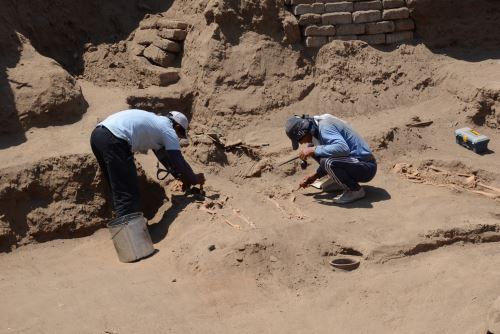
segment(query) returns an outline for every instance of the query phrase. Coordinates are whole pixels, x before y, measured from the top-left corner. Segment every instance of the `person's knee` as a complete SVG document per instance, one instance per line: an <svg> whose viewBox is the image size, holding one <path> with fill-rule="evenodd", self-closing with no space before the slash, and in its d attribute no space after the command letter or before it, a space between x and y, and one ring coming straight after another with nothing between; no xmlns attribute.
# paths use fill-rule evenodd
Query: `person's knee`
<svg viewBox="0 0 500 334"><path fill-rule="evenodd" d="M319 163L321 167L322 168L326 170L327 165L328 167L328 161L331 159L329 158L321 158L319 161Z"/></svg>

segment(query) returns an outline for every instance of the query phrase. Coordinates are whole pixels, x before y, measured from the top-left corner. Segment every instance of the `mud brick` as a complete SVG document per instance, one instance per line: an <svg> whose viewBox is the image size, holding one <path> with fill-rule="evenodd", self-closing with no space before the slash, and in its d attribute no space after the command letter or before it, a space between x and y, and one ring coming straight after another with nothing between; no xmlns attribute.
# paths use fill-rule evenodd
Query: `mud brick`
<svg viewBox="0 0 500 334"><path fill-rule="evenodd" d="M344 35L342 36L332 36L328 38L328 41L331 42L336 40L347 41L353 40L357 40L357 36L355 35Z"/></svg>
<svg viewBox="0 0 500 334"><path fill-rule="evenodd" d="M325 11L325 5L322 3L316 3L312 4L313 13L318 14L323 14Z"/></svg>
<svg viewBox="0 0 500 334"><path fill-rule="evenodd" d="M182 22L177 20L165 18L160 18L157 22L156 24L158 28L175 29L181 29L185 30L188 28L188 24L186 22Z"/></svg>
<svg viewBox="0 0 500 334"><path fill-rule="evenodd" d="M321 47L322 46L328 42L328 38L325 36L315 36L311 37L307 37L306 40L306 47L315 48Z"/></svg>
<svg viewBox="0 0 500 334"><path fill-rule="evenodd" d="M321 24L322 20L322 16L319 14L303 14L305 15L301 15L298 21L299 25L302 26L312 25L317 24Z"/></svg>
<svg viewBox="0 0 500 334"><path fill-rule="evenodd" d="M392 21L379 21L381 22L367 23L366 26L366 33L371 35L372 34L378 34L383 33L394 32L395 30L395 23Z"/></svg>
<svg viewBox="0 0 500 334"><path fill-rule="evenodd" d="M383 20L388 20L405 19L409 17L409 9L405 7L404 8L390 9L384 10L382 16Z"/></svg>
<svg viewBox="0 0 500 334"><path fill-rule="evenodd" d="M175 59L175 55L172 53L167 52L159 48L154 45L150 45L145 49L143 53L144 57L145 57L153 63L161 66L166 67L172 64Z"/></svg>
<svg viewBox="0 0 500 334"><path fill-rule="evenodd" d="M158 39L157 32L156 30L151 29L147 29L145 30L140 30L136 31L133 40L138 44L144 45L148 45L152 43L157 39Z"/></svg>
<svg viewBox="0 0 500 334"><path fill-rule="evenodd" d="M305 30L305 36L331 36L335 35L335 28L333 25L329 25L321 26L311 25L313 26L308 26Z"/></svg>
<svg viewBox="0 0 500 334"><path fill-rule="evenodd" d="M340 12L338 13L327 13L322 15L322 22L324 25L328 25L333 24L333 25L340 24L348 24L352 22L352 16L350 12Z"/></svg>
<svg viewBox="0 0 500 334"><path fill-rule="evenodd" d="M322 3L316 3L312 4L301 4L294 7L294 14L296 15L311 14L320 14L324 13L324 4Z"/></svg>
<svg viewBox="0 0 500 334"><path fill-rule="evenodd" d="M384 34L377 34L373 35L362 35L358 36L358 39L364 41L369 44L375 45L380 44L384 44L386 41L386 35Z"/></svg>
<svg viewBox="0 0 500 334"><path fill-rule="evenodd" d="M354 23L358 23L375 22L380 20L381 18L381 12L378 10L370 10L366 11L362 11L352 13L353 21Z"/></svg>
<svg viewBox="0 0 500 334"><path fill-rule="evenodd" d="M325 3L325 11L326 13L337 12L352 12L354 7L352 2L348 2L344 1L343 2L329 3Z"/></svg>
<svg viewBox="0 0 500 334"><path fill-rule="evenodd" d="M158 38L158 39L153 42L153 45L165 51L174 52L172 53L177 53L181 51L181 45L171 40Z"/></svg>
<svg viewBox="0 0 500 334"><path fill-rule="evenodd" d="M178 29L164 29L160 31L159 30L158 34L160 37L173 40L180 41L181 41L185 39L187 35L187 31L186 30Z"/></svg>
<svg viewBox="0 0 500 334"><path fill-rule="evenodd" d="M404 7L406 6L405 0L383 0L383 8L386 9L390 9Z"/></svg>
<svg viewBox="0 0 500 334"><path fill-rule="evenodd" d="M377 10L381 10L382 8L382 4L381 2L377 0L378 1L368 1L354 2L354 11L358 11Z"/></svg>
<svg viewBox="0 0 500 334"><path fill-rule="evenodd" d="M145 48L145 45L141 45L136 43L131 42L127 47L129 54L136 56L138 56L142 55Z"/></svg>
<svg viewBox="0 0 500 334"><path fill-rule="evenodd" d="M398 43L412 40L414 37L413 31L400 31L402 32L397 32L391 33L386 35L386 43L389 44Z"/></svg>
<svg viewBox="0 0 500 334"><path fill-rule="evenodd" d="M316 0L290 0L290 4L293 5L308 4L312 4L316 2Z"/></svg>
<svg viewBox="0 0 500 334"><path fill-rule="evenodd" d="M365 32L365 24L346 24L344 25L337 25L336 28L336 34L339 35L355 35L364 34Z"/></svg>
<svg viewBox="0 0 500 334"><path fill-rule="evenodd" d="M157 27L157 21L160 19L157 17L151 17L149 18L144 20L139 23L140 30L141 29L156 29Z"/></svg>
<svg viewBox="0 0 500 334"><path fill-rule="evenodd" d="M395 25L395 31L402 31L413 30L415 29L415 25L413 20L410 17L409 19L405 19L397 20L394 21Z"/></svg>
<svg viewBox="0 0 500 334"><path fill-rule="evenodd" d="M142 57L134 57L133 61L134 60L144 74L153 85L162 86L167 86L171 84L176 83L180 78L179 74L177 69L171 68L164 68L151 64L146 58Z"/></svg>

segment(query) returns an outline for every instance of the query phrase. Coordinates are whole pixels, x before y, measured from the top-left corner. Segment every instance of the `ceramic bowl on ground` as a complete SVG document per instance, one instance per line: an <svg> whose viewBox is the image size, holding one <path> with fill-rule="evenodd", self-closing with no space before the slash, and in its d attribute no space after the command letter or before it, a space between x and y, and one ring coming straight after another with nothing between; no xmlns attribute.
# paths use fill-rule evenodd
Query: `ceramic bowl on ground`
<svg viewBox="0 0 500 334"><path fill-rule="evenodd" d="M329 262L332 267L339 269L350 271L358 268L360 264L360 261L356 259L350 258L336 258L334 259L333 259Z"/></svg>

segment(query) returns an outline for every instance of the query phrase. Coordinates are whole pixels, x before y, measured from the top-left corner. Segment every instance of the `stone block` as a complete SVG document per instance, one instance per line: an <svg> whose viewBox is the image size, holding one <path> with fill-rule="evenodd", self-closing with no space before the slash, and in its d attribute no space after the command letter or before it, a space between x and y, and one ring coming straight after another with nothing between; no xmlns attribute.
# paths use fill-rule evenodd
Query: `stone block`
<svg viewBox="0 0 500 334"><path fill-rule="evenodd" d="M370 10L368 11L363 11L355 12L352 14L353 22L356 23L360 23L375 22L381 20L381 11L377 10Z"/></svg>
<svg viewBox="0 0 500 334"><path fill-rule="evenodd" d="M321 26L311 25L313 26L308 26L305 30L305 36L331 36L335 35L335 27L332 25L327 25Z"/></svg>
<svg viewBox="0 0 500 334"><path fill-rule="evenodd" d="M312 5L310 4L300 4L293 7L293 11L294 15L300 15L313 13L312 10Z"/></svg>
<svg viewBox="0 0 500 334"><path fill-rule="evenodd" d="M149 45L143 52L144 57L146 58L153 63L163 67L167 67L173 63L175 59L175 55L172 53L170 53L161 49L154 45Z"/></svg>
<svg viewBox="0 0 500 334"><path fill-rule="evenodd" d="M354 2L354 11L358 11L377 10L381 10L382 8L382 4L380 1L376 0L377 1L368 1Z"/></svg>
<svg viewBox="0 0 500 334"><path fill-rule="evenodd" d="M156 29L157 27L157 22L159 19L159 17L149 17L149 18L142 20L139 24L140 29Z"/></svg>
<svg viewBox="0 0 500 334"><path fill-rule="evenodd" d="M372 45L385 44L386 40L386 35L384 34L376 34L374 35L362 35L358 36L358 39Z"/></svg>
<svg viewBox="0 0 500 334"><path fill-rule="evenodd" d="M325 7L324 3L316 3L312 4L313 13L316 14L323 14L325 11Z"/></svg>
<svg viewBox="0 0 500 334"><path fill-rule="evenodd" d="M343 1L341 2L329 3L325 3L325 11L326 13L339 12L352 12L354 7L352 2Z"/></svg>
<svg viewBox="0 0 500 334"><path fill-rule="evenodd" d="M322 16L319 14L303 14L305 15L301 15L298 21L299 25L302 26L312 25L317 24L321 24L322 20Z"/></svg>
<svg viewBox="0 0 500 334"><path fill-rule="evenodd" d="M413 30L415 29L415 25L413 20L410 18L406 19L396 20L394 21L395 25L395 31L402 31Z"/></svg>
<svg viewBox="0 0 500 334"><path fill-rule="evenodd" d="M405 0L383 0L383 8L386 9L390 9L404 7L406 6Z"/></svg>
<svg viewBox="0 0 500 334"><path fill-rule="evenodd" d="M181 29L185 30L188 28L188 24L185 22L180 21L172 19L164 18L160 18L156 23L156 24L158 28L173 29Z"/></svg>
<svg viewBox="0 0 500 334"><path fill-rule="evenodd" d="M391 33L386 35L386 43L389 44L398 43L406 41L411 41L414 37L413 31L400 31L402 32L397 32Z"/></svg>
<svg viewBox="0 0 500 334"><path fill-rule="evenodd" d="M328 38L325 36L313 36L311 37L307 37L306 40L306 47L315 48L321 47L322 46L327 43L328 43Z"/></svg>
<svg viewBox="0 0 500 334"><path fill-rule="evenodd" d="M343 25L337 25L336 28L336 35L357 35L364 34L365 32L365 24L347 24Z"/></svg>
<svg viewBox="0 0 500 334"><path fill-rule="evenodd" d="M152 29L148 29L144 30L137 30L134 35L133 39L135 43L142 45L147 45L151 44L157 39L158 39L157 31Z"/></svg>
<svg viewBox="0 0 500 334"><path fill-rule="evenodd" d="M323 25L325 25L348 24L352 22L352 16L350 12L341 12L337 13L327 13L322 15L322 21Z"/></svg>
<svg viewBox="0 0 500 334"><path fill-rule="evenodd" d="M152 44L157 47L165 51L176 53L180 52L182 48L180 44L170 40L166 39L159 38L152 43Z"/></svg>
<svg viewBox="0 0 500 334"><path fill-rule="evenodd" d="M150 83L157 86L167 86L176 83L180 78L179 74L177 69L173 68L165 68L154 65L149 62L146 58L142 57L134 57L138 65L141 70L147 78Z"/></svg>
<svg viewBox="0 0 500 334"><path fill-rule="evenodd" d="M129 42L127 49L130 55L138 56L142 55L145 48L145 45L142 45L132 42L130 44Z"/></svg>
<svg viewBox="0 0 500 334"><path fill-rule="evenodd" d="M383 10L383 14L382 15L383 20L389 20L404 19L409 18L409 9L405 7L402 8L392 9Z"/></svg>
<svg viewBox="0 0 500 334"><path fill-rule="evenodd" d="M331 42L337 40L344 41L357 40L357 36L355 35L345 35L341 36L332 36L328 38L328 41Z"/></svg>
<svg viewBox="0 0 500 334"><path fill-rule="evenodd" d="M366 34L376 34L394 32L395 30L395 23L392 21L381 21L379 22L367 23L366 26Z"/></svg>
<svg viewBox="0 0 500 334"><path fill-rule="evenodd" d="M185 39L187 35L187 31L186 30L178 29L163 29L157 33L160 37L172 40L181 41Z"/></svg>
<svg viewBox="0 0 500 334"><path fill-rule="evenodd" d="M290 4L296 6L296 5L305 4L312 4L316 2L316 0L290 0Z"/></svg>

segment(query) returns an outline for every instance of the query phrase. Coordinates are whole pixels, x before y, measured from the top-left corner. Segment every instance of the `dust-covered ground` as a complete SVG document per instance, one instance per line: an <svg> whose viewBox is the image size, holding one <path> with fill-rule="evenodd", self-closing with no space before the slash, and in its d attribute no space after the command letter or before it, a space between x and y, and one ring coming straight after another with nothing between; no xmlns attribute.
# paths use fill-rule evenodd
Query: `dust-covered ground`
<svg viewBox="0 0 500 334"><path fill-rule="evenodd" d="M289 8L279 1L139 1L78 4L60 0L51 5L40 1L5 1L0 14L0 120L0 151L0 333L235 333L486 333L488 309L500 292L500 192L500 101L499 4L494 1L408 1L417 29L413 43L375 48L359 41L329 43L318 50L306 49L300 41L291 45L283 25L290 20ZM157 254L134 264L119 263L104 224L112 218L109 197L91 154L89 139L94 126L108 115L133 106L162 114L175 108L191 116L190 144L183 151L196 171L207 173L206 198L187 196L175 190L171 180L155 182L156 162L153 154L135 156L139 165L144 209ZM289 115L331 113L348 121L368 140L378 160L378 175L366 186L367 198L342 207L332 204L332 195L313 188L295 190L305 172L295 162L279 167L278 163L294 156L282 126ZM490 137L489 152L480 156L456 144L453 130L467 125ZM157 36L170 36L173 25L186 32L168 67L156 47L167 43ZM333 270L328 263L336 255L360 259L360 268L350 272ZM156 49L154 65L145 49Z"/></svg>

